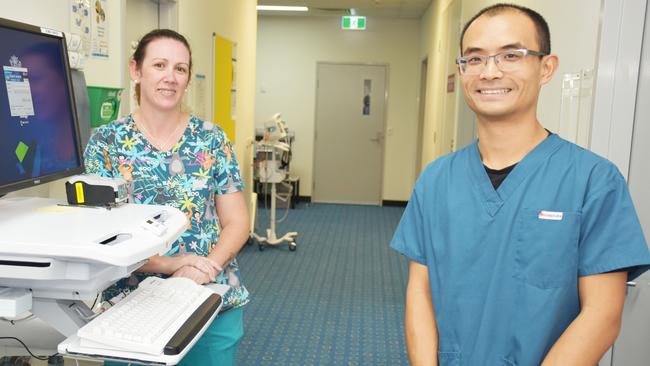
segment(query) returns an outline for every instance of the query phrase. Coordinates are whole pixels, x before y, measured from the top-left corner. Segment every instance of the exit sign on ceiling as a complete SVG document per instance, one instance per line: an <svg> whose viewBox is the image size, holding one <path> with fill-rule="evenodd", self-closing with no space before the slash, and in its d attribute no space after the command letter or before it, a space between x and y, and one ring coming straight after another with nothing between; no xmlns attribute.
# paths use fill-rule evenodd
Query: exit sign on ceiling
<svg viewBox="0 0 650 366"><path fill-rule="evenodd" d="M355 30L365 30L366 26L366 17L364 16L343 16L342 19L342 29Z"/></svg>

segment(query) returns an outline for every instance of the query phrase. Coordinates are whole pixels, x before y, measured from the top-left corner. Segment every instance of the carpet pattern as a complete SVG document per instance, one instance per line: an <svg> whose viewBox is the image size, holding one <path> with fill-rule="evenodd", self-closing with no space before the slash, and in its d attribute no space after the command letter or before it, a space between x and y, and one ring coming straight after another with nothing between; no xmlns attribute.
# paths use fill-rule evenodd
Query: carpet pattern
<svg viewBox="0 0 650 366"><path fill-rule="evenodd" d="M286 220L278 225L277 231L280 235L287 231L299 231L297 251L290 252L287 243L260 251L256 244L244 247L238 256L244 283L251 293L252 300L244 310L245 332L239 351L239 365L408 365L403 333L404 298L407 275L407 261L389 247L389 242L403 212L403 208L353 205L321 204L302 204L291 210ZM257 221L258 233L263 234L268 224L268 210L259 209ZM284 209L278 209L278 217L282 216Z"/></svg>

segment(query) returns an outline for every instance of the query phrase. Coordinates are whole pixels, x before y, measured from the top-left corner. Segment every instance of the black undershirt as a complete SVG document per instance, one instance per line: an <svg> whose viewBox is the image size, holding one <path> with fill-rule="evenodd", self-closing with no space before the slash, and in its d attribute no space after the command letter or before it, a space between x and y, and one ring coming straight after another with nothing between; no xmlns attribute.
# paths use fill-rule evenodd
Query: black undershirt
<svg viewBox="0 0 650 366"><path fill-rule="evenodd" d="M516 163L512 165L498 170L492 169L484 165L487 174L495 190L498 188L508 175L514 168L518 164ZM547 133L548 133L547 137L553 133L546 129Z"/></svg>
<svg viewBox="0 0 650 366"><path fill-rule="evenodd" d="M498 170L491 169L484 165L484 167L488 175L495 190L496 190L505 179L509 173L513 170L517 163L502 169Z"/></svg>

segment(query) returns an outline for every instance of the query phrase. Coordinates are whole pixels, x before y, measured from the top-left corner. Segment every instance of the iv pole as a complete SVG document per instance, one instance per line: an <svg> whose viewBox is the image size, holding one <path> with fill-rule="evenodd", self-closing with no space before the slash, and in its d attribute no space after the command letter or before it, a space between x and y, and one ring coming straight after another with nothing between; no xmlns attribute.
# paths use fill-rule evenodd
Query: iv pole
<svg viewBox="0 0 650 366"><path fill-rule="evenodd" d="M286 136L286 130L284 126L284 122L280 119L280 114L276 114L271 121L267 122L266 127L267 132L264 139L257 145L263 149L270 149L271 160L265 160L260 163L259 169L260 183L271 183L271 207L269 228L267 228L265 237L259 235L252 230L251 237L258 242L259 251L263 251L266 245L277 245L287 241L290 252L297 249L296 238L299 232L288 232L279 238L277 237L276 226L276 201L278 198L276 185L284 180L286 176L286 170L280 169L276 156L278 153L287 152L291 149L288 143L278 141Z"/></svg>

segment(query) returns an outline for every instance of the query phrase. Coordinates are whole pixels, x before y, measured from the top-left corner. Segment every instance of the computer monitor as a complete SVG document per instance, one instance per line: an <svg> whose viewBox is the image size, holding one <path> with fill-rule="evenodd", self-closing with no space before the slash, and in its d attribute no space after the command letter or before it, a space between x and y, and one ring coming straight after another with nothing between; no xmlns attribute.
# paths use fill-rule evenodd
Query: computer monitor
<svg viewBox="0 0 650 366"><path fill-rule="evenodd" d="M12 191L25 188L80 173L84 170L78 124L64 34L60 32L0 18L0 64L3 70L3 75L0 79L0 196Z"/></svg>

